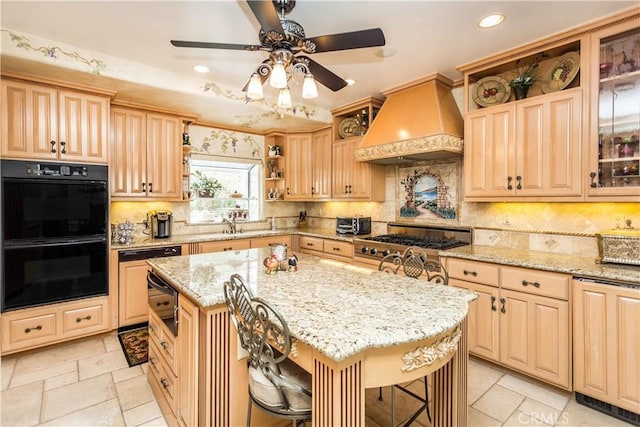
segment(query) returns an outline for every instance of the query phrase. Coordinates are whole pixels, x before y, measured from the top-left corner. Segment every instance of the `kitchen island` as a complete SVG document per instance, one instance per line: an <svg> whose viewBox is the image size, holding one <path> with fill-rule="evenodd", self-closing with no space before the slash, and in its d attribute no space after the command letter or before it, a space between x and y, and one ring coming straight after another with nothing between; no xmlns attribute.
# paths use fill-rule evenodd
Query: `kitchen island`
<svg viewBox="0 0 640 427"><path fill-rule="evenodd" d="M451 287L441 286L299 254L298 271L267 275L261 261L270 254L270 249L252 249L234 252L151 259L147 261L155 273L169 282L179 291L181 300L197 308L197 326L190 331L181 322L176 344L177 355L189 354L189 349L181 348L181 342L190 342L196 367L193 378L178 378L177 382L197 382L197 424L210 426L245 425L247 398L246 361L239 356L236 333L228 319L222 285L235 272L244 277L253 293L271 302L287 321L296 343L290 358L313 375L313 424L317 426L365 425L364 389L395 384L419 378L434 372L433 409L434 425L445 426L466 425L466 375L467 353L466 320L469 302L475 299L475 293ZM173 398L185 402L178 394L185 387L177 386ZM275 424L272 420L256 420L256 425ZM185 336L195 331L197 338Z"/></svg>

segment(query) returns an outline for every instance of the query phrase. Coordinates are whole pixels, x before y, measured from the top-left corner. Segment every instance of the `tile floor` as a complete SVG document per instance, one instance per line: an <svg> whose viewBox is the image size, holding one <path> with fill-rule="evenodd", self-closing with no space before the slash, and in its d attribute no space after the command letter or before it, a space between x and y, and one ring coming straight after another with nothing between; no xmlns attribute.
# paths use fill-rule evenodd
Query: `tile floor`
<svg viewBox="0 0 640 427"><path fill-rule="evenodd" d="M1 393L0 398L0 425L4 427L45 426L167 426L146 379L146 364L129 368L114 332L100 336L92 337L70 343L5 357L0 360ZM569 393L565 393L472 358L469 370L469 426L521 426L525 425L556 426L625 426L630 425L573 402ZM378 401L378 389L367 390L367 426L388 425L389 416L389 388L384 388L382 402ZM416 403L397 390L397 420L401 420ZM422 393L422 384L416 382L410 387ZM418 425L428 425L425 416L421 414Z"/></svg>

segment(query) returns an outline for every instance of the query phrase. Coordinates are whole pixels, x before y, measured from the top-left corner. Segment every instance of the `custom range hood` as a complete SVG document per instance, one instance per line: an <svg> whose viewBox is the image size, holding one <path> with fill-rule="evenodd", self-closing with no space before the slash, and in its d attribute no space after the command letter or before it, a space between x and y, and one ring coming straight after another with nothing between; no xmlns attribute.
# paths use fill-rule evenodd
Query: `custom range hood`
<svg viewBox="0 0 640 427"><path fill-rule="evenodd" d="M463 147L463 119L451 92L453 81L437 73L415 82L382 92L387 98L355 152L356 160L384 164L407 164L422 160L437 159L462 155Z"/></svg>

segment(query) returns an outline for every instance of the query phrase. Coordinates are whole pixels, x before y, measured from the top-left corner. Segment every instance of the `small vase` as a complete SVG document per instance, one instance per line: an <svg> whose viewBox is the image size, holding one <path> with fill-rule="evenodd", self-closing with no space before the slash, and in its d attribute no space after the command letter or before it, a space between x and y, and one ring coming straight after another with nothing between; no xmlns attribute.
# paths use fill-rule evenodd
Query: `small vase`
<svg viewBox="0 0 640 427"><path fill-rule="evenodd" d="M518 100L524 99L527 97L527 93L529 88L528 86L515 86L514 89L515 99Z"/></svg>

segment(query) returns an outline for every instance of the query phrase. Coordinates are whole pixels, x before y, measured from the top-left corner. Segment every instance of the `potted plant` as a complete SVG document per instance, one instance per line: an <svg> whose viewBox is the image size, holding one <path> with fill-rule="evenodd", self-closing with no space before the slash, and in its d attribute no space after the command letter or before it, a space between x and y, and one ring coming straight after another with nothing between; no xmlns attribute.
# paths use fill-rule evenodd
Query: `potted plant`
<svg viewBox="0 0 640 427"><path fill-rule="evenodd" d="M515 77L509 82L509 86L514 90L516 100L527 98L527 93L530 87L535 83L538 78L538 68L540 59L544 56L547 56L541 53L536 56L531 64L523 68L517 68ZM516 63L516 67L520 63L520 59Z"/></svg>
<svg viewBox="0 0 640 427"><path fill-rule="evenodd" d="M191 184L191 189L200 197L205 198L213 198L217 192L223 189L222 184L215 178L209 177L204 174L200 171L197 171L192 174L196 177Z"/></svg>

